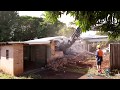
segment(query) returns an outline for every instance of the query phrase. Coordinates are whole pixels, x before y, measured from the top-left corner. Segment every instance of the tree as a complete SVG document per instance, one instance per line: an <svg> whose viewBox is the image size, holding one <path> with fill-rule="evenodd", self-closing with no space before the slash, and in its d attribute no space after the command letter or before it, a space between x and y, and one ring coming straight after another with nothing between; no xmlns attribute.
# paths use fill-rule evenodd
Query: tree
<svg viewBox="0 0 120 90"><path fill-rule="evenodd" d="M57 20L54 24L51 23L42 18L27 16L19 16L17 12L15 11L0 11L0 40L1 42L12 41L23 41L30 40L36 38L40 38L52 36L56 36L58 32L61 28L65 26L65 24Z"/></svg>
<svg viewBox="0 0 120 90"><path fill-rule="evenodd" d="M56 23L52 24L50 22L48 28L47 26L48 30L48 36L54 36L58 35L58 33L62 28L66 26L66 24L59 21L56 21Z"/></svg>
<svg viewBox="0 0 120 90"><path fill-rule="evenodd" d="M51 23L51 21L47 21L45 18L44 21L41 25L44 27L42 31L45 35L46 33L46 37L49 36L54 36L58 35L59 31L64 27L66 26L66 24L62 22L61 23L58 19L55 23Z"/></svg>
<svg viewBox="0 0 120 90"><path fill-rule="evenodd" d="M40 18L33 17L27 16L19 16L17 19L15 27L17 28L14 28L14 30L12 40L15 41L21 41L33 39L36 37L37 37L37 33L39 25L39 22L43 20Z"/></svg>
<svg viewBox="0 0 120 90"><path fill-rule="evenodd" d="M71 37L74 32L75 32L75 28L71 27L66 27L68 26L64 27L60 30L58 31L57 35L64 36L69 37L67 38Z"/></svg>
<svg viewBox="0 0 120 90"><path fill-rule="evenodd" d="M17 11L0 11L0 41L10 41L12 37L13 29L14 31L14 26L16 22L16 20L18 16Z"/></svg>
<svg viewBox="0 0 120 90"><path fill-rule="evenodd" d="M86 31L91 29L94 25L95 28L96 26L99 31L108 32L109 39L110 38L114 38L113 39L118 37L119 35L120 37L120 11L47 11L45 12L46 20L53 22L52 23L56 22L59 17L61 17L62 14L66 13L66 15L69 14L75 18L76 24L77 25L82 29L82 32L86 32Z"/></svg>
<svg viewBox="0 0 120 90"><path fill-rule="evenodd" d="M23 41L30 40L36 38L42 38L51 36L55 36L56 34L61 28L61 27L65 26L63 25L65 24L59 21L55 22L57 23L52 24L48 22L47 22L42 18L27 16L19 16L17 19L16 23L13 34L12 40L15 41Z"/></svg>

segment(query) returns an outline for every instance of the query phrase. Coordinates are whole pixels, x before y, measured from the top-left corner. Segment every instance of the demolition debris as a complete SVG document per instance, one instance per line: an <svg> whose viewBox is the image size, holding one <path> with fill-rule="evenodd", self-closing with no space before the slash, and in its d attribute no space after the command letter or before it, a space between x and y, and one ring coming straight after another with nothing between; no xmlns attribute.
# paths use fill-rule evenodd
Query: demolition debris
<svg viewBox="0 0 120 90"><path fill-rule="evenodd" d="M86 58L94 57L95 56L94 53L89 52L85 50L80 47L81 42L78 40L77 40L68 48L67 48L65 53L63 57L57 58L56 58L52 60L48 63L48 67L49 67L54 70L57 71L62 68L66 65L71 64L76 64L78 62L83 61L88 59ZM64 45L63 42L62 45ZM67 38L66 41L68 40Z"/></svg>

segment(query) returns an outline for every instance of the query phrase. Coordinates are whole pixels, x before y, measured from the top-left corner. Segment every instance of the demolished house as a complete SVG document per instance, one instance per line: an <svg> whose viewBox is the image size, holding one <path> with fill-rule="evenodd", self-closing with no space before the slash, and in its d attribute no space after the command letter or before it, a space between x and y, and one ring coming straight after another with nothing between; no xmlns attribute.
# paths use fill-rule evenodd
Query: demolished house
<svg viewBox="0 0 120 90"><path fill-rule="evenodd" d="M54 39L61 38L59 37L48 37L46 38L31 40L23 42L1 42L0 45L0 68L3 72L13 75L20 75L24 72L29 69L37 68L45 66L46 64L50 62L50 60L51 60L57 57L63 57L63 52L61 51L57 51L55 50L55 46Z"/></svg>
<svg viewBox="0 0 120 90"><path fill-rule="evenodd" d="M71 38L67 38L63 36L49 37L38 39L31 40L22 42L0 42L0 70L1 70L6 73L10 74L14 76L20 75L29 70L44 67L50 67L55 70L56 70L60 67L61 67L66 64L69 63L76 61L85 60L86 57L87 59L87 56L92 55L94 56L94 54L89 52L84 48L82 47L85 47L84 43L80 43L82 42L77 38L80 36L80 32L81 33L79 28L77 28L75 32L73 34Z"/></svg>

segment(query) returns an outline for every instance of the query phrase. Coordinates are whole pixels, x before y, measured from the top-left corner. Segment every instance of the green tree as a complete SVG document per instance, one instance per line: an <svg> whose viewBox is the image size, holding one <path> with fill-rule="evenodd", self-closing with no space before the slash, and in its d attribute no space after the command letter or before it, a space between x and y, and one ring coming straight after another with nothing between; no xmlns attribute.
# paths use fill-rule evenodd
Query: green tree
<svg viewBox="0 0 120 90"><path fill-rule="evenodd" d="M113 39L118 37L120 34L120 11L47 11L45 12L46 20L53 22L53 23L56 22L59 17L61 17L62 14L66 13L66 15L69 14L75 18L76 24L77 25L81 28L83 32L87 32L86 31L91 29L93 26L98 28L99 31L108 32L108 34L109 38L113 38Z"/></svg>
<svg viewBox="0 0 120 90"><path fill-rule="evenodd" d="M49 22L48 22L42 18L27 16L19 16L17 19L15 27L17 28L14 28L13 36L12 40L15 41L21 41L30 40L36 38L42 38L52 36L56 36L58 31L64 26L64 23L63 23L59 21L57 21L57 22L53 24Z"/></svg>
<svg viewBox="0 0 120 90"><path fill-rule="evenodd" d="M9 41L24 41L36 38L40 38L52 36L56 36L59 30L65 26L65 24L57 20L54 24L45 20L46 19L36 17L26 16L19 16L17 12L18 11L0 11L0 41L4 42Z"/></svg>
<svg viewBox="0 0 120 90"><path fill-rule="evenodd" d="M63 27L62 29L58 31L57 35L64 36L69 37L67 38L71 37L75 30L75 28L71 27Z"/></svg>
<svg viewBox="0 0 120 90"><path fill-rule="evenodd" d="M48 30L49 28L48 32L48 36L56 36L61 29L67 25L59 21L55 21L57 22L53 24L49 23Z"/></svg>
<svg viewBox="0 0 120 90"><path fill-rule="evenodd" d="M0 11L0 41L11 41L11 39L13 34L14 26L16 22L16 20L18 16L18 15L17 11Z"/></svg>
<svg viewBox="0 0 120 90"><path fill-rule="evenodd" d="M12 40L17 41L21 41L33 39L38 37L39 33L38 35L40 27L40 23L44 21L42 20L44 19L35 17L27 16L21 16L17 19L16 26L16 27L13 33L14 34Z"/></svg>

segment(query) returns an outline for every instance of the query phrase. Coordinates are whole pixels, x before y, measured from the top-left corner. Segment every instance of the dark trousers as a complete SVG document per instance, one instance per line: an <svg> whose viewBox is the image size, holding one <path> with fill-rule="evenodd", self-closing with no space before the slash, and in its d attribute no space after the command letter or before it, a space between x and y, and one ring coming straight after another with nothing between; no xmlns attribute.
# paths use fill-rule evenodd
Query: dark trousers
<svg viewBox="0 0 120 90"><path fill-rule="evenodd" d="M102 56L98 56L97 59L97 65L101 65L102 61L103 61L103 57Z"/></svg>

